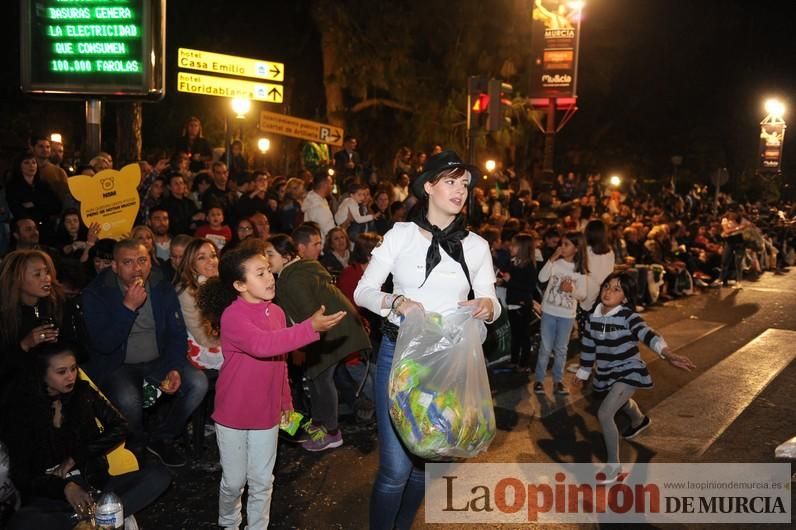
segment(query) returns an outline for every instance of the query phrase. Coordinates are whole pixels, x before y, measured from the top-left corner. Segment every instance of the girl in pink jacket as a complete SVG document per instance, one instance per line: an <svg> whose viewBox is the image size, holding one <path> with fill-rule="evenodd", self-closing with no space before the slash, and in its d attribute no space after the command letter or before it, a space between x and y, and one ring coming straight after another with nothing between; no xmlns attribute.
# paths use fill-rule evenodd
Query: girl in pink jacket
<svg viewBox="0 0 796 530"><path fill-rule="evenodd" d="M279 426L281 420L289 415L293 408L287 376L286 354L319 339L319 334L337 325L346 313L342 311L326 316L322 305L309 319L288 328L283 310L272 302L275 295L275 282L268 260L258 250L243 248L225 254L220 261L220 277L209 280L201 289L202 310L212 326L220 327L221 342L224 359L217 381L213 417L215 425L222 469L219 497L219 525L225 528L238 528L242 520L241 498L244 487L248 481L247 523L249 529L267 529L268 523Z"/></svg>

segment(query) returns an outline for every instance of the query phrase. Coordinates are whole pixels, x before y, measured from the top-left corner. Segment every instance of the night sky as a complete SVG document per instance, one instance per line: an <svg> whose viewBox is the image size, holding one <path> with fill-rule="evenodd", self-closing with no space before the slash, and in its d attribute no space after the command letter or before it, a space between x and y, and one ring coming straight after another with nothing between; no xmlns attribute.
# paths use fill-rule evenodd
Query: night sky
<svg viewBox="0 0 796 530"><path fill-rule="evenodd" d="M628 170L631 166L655 177L671 172L671 155L684 156L682 170L704 180L714 168L727 166L733 174L752 169L756 155L759 121L764 117L763 100L769 96L783 97L789 109L784 119L793 120L796 90L795 43L790 15L791 1L746 2L738 0L588 0L585 8L581 41L578 112L557 138L557 167L582 163L583 153L590 153L588 164L605 172ZM192 113L211 114L217 99L174 93L176 48L183 46L285 62L294 82L290 113L311 119L324 118L319 38L308 11L309 1L218 2L214 0L171 0L168 9L168 95L161 104L145 106L144 147L176 137L185 115ZM49 130L63 130L68 138L81 135L82 105L78 102L38 102L19 94L19 24L15 4L5 20L4 49L9 51L0 61L3 78L0 106L0 150L13 151L28 131L47 123ZM796 162L796 132L786 134L783 166L787 177ZM221 124L207 118L210 130Z"/></svg>

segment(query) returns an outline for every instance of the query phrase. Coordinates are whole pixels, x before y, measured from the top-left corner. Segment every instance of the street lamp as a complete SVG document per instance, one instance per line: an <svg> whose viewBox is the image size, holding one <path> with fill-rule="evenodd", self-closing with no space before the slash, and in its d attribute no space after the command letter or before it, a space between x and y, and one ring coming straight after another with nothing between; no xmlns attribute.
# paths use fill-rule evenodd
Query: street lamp
<svg viewBox="0 0 796 530"><path fill-rule="evenodd" d="M58 143L62 143L62 135L59 133L52 133L50 137L50 141L53 142Z"/></svg>
<svg viewBox="0 0 796 530"><path fill-rule="evenodd" d="M495 168L496 167L496 163L494 160L490 159L485 162L485 167L486 171L491 173Z"/></svg>
<svg viewBox="0 0 796 530"><path fill-rule="evenodd" d="M609 182L611 186L615 187L619 187L621 184L622 180L620 176L616 175L612 175L609 179Z"/></svg>
<svg viewBox="0 0 796 530"><path fill-rule="evenodd" d="M784 115L785 111L785 106L783 102L775 98L771 98L766 100L764 106L766 113L771 117L777 119L782 119Z"/></svg>
<svg viewBox="0 0 796 530"><path fill-rule="evenodd" d="M263 137L258 140L257 144L258 148L262 154L265 154L270 148L270 139Z"/></svg>
<svg viewBox="0 0 796 530"><path fill-rule="evenodd" d="M236 118L241 119L245 118L245 116L251 108L251 104L250 100L241 98L235 98L231 100L231 106L233 110L236 114Z"/></svg>

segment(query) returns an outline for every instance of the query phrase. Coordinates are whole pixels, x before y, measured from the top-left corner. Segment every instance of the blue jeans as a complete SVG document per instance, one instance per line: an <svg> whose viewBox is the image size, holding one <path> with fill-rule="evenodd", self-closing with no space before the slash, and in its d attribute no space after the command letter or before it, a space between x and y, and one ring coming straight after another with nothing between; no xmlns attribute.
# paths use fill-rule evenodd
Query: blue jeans
<svg viewBox="0 0 796 530"><path fill-rule="evenodd" d="M379 446L379 466L370 501L370 530L409 530L425 494L423 461L409 452L402 443L392 423L389 413L388 382L396 343L383 336L378 356L374 394Z"/></svg>
<svg viewBox="0 0 796 530"><path fill-rule="evenodd" d="M101 382L100 386L105 395L119 410L128 422L130 430L128 445L134 452L142 449L147 442L143 421L143 383L145 379L152 382L155 373L159 373L159 359L150 362L138 364L124 364L106 376ZM181 388L171 398L169 409L162 422L150 436L150 441L171 441L181 434L190 416L201 403L208 389L208 380L204 373L186 362L179 370L181 377Z"/></svg>
<svg viewBox="0 0 796 530"><path fill-rule="evenodd" d="M541 342L535 373L535 379L538 383L543 381L546 373L550 354L554 351L553 380L557 383L563 381L564 368L570 336L575 319L555 316L543 313L540 326Z"/></svg>

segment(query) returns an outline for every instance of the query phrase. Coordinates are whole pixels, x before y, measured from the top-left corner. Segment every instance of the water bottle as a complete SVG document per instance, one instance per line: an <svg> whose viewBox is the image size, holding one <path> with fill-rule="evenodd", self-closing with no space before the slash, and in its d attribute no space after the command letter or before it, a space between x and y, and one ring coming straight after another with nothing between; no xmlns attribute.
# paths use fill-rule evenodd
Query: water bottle
<svg viewBox="0 0 796 530"><path fill-rule="evenodd" d="M114 530L124 528L124 519L123 506L120 498L114 492L106 492L101 495L97 501L95 509L95 526L96 530Z"/></svg>

